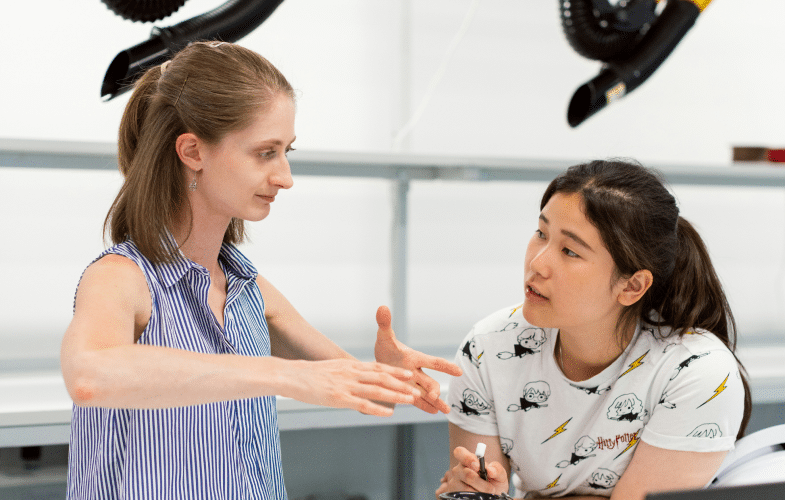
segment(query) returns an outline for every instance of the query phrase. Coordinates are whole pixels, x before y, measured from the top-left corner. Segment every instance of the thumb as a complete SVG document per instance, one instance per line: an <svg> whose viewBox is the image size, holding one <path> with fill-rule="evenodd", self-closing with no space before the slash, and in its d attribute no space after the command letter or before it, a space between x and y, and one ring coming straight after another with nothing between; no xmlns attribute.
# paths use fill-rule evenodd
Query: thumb
<svg viewBox="0 0 785 500"><path fill-rule="evenodd" d="M376 320L380 330L391 330L391 313L388 307L383 305L378 308L376 314Z"/></svg>

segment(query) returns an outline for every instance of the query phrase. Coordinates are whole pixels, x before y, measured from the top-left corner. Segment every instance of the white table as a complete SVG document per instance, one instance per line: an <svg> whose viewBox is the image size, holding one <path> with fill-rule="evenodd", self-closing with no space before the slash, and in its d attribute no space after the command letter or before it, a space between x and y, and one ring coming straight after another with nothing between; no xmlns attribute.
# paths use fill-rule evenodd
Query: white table
<svg viewBox="0 0 785 500"><path fill-rule="evenodd" d="M0 374L0 447L10 447L67 444L68 440L72 404L59 371L54 370L18 371ZM445 420L444 415L431 415L413 407L399 406L392 417L382 418L364 415L352 410L328 408L308 404L278 396L279 424L281 431L346 427L412 424L441 421ZM779 347L741 347L738 354L750 374L753 403L785 403L785 346ZM448 376L435 376L442 384L442 396L446 395Z"/></svg>

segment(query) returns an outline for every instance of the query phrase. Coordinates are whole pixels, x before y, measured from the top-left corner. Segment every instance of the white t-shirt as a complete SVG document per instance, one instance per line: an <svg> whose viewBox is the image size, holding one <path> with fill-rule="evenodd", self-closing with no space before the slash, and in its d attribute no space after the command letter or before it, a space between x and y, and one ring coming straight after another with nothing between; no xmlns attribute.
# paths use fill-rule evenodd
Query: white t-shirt
<svg viewBox="0 0 785 500"><path fill-rule="evenodd" d="M450 422L471 433L499 436L504 454L509 457L517 496L542 497L573 495L608 496L629 463L640 438L655 447L675 450L708 452L732 450L743 417L744 391L736 360L727 347L712 333L700 330L677 337L668 338L670 330L663 328L661 332L646 324L639 324L633 339L617 360L599 374L586 381L574 382L565 377L555 360L553 351L559 330L538 328L527 324L519 306L502 309L478 322L463 341L455 359L464 374L450 382L448 400L452 408L448 416Z"/></svg>

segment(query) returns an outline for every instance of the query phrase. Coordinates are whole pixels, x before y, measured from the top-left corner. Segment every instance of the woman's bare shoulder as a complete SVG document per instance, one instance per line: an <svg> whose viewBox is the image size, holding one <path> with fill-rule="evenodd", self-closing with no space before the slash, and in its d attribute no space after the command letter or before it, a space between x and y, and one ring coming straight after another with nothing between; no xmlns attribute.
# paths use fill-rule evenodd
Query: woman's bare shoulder
<svg viewBox="0 0 785 500"><path fill-rule="evenodd" d="M77 313L80 308L92 309L96 307L107 307L110 303L114 303L112 309L129 309L133 311L137 323L145 317L149 318L149 314L151 306L151 296L146 279L138 264L131 259L121 255L109 253L94 261L85 271L77 289L76 304Z"/></svg>

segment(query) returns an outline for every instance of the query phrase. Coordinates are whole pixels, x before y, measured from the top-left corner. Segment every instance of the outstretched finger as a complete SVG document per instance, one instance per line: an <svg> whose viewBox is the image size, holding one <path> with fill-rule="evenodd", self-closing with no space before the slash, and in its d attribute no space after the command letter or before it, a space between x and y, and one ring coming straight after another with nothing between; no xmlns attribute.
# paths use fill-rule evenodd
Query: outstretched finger
<svg viewBox="0 0 785 500"><path fill-rule="evenodd" d="M391 375L397 379L405 381L409 381L414 378L415 373L411 370L390 365L378 362L366 362L354 366L358 369L364 370L370 373L385 373Z"/></svg>
<svg viewBox="0 0 785 500"><path fill-rule="evenodd" d="M386 371L373 371L363 370L358 373L356 380L365 384L377 385L386 388L403 393L414 395L416 397L420 397L422 390L413 386L407 382L408 378L401 379Z"/></svg>
<svg viewBox="0 0 785 500"><path fill-rule="evenodd" d="M456 364L439 357L419 353L417 360L417 365L421 368L426 368L453 376L457 377L462 375L462 369Z"/></svg>
<svg viewBox="0 0 785 500"><path fill-rule="evenodd" d="M385 386L372 383L360 383L350 390L352 395L376 401L386 402L396 404L414 404L420 393L418 389L408 385L402 390L396 390Z"/></svg>
<svg viewBox="0 0 785 500"><path fill-rule="evenodd" d="M348 398L346 407L367 415L385 417L393 416L393 408L387 407L366 399L357 397Z"/></svg>

